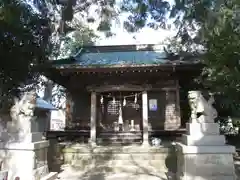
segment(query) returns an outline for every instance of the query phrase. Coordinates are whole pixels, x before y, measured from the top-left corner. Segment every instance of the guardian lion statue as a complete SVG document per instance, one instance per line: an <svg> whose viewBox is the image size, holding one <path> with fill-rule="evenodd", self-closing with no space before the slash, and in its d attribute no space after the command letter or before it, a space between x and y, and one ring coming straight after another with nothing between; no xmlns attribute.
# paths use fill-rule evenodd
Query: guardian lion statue
<svg viewBox="0 0 240 180"><path fill-rule="evenodd" d="M216 110L213 106L213 104L215 101L213 96L212 94L208 100L205 99L200 91L189 91L188 94L189 103L191 110L191 122L214 122L214 119L217 118L218 114Z"/></svg>
<svg viewBox="0 0 240 180"><path fill-rule="evenodd" d="M35 92L27 92L23 94L23 95L20 99L16 99L15 102L14 106L12 107L10 112L12 120L8 125L8 129L10 132L14 132L18 134L20 139L24 140L24 135L30 133L31 129L30 130L31 125L31 121L34 117L34 112L36 105L36 100L37 96Z"/></svg>

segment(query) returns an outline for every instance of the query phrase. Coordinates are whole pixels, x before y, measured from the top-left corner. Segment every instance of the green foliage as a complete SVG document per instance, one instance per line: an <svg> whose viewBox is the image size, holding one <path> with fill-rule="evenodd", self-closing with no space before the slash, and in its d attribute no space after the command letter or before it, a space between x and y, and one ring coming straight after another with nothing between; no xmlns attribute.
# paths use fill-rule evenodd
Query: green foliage
<svg viewBox="0 0 240 180"><path fill-rule="evenodd" d="M6 104L10 100L11 102L11 97L19 94L21 87L25 89L28 88L36 88L40 78L39 77L40 73L42 73L39 67L44 64L49 60L50 55L59 53L59 48L55 42L55 45L52 38L53 36L54 23L59 23L55 21L59 12L55 2L40 0L32 1L36 9L24 2L26 1L14 0L2 0L0 3L0 57L0 83L1 105ZM65 50L75 53L83 44L92 44L96 37L91 30L83 26L77 21L73 26L65 24L68 28L75 30L74 31L72 38L64 37L59 37L66 41L66 45Z"/></svg>
<svg viewBox="0 0 240 180"><path fill-rule="evenodd" d="M38 72L37 68L39 64L43 64L47 59L51 48L51 44L49 42L49 38L51 34L50 27L50 23L48 19L43 17L38 14L33 13L32 8L22 1L16 0L7 1L9 0L2 0L0 3L0 71L1 102L5 102L3 99L7 100L9 95L16 95L17 89L23 85L30 84L38 77Z"/></svg>
<svg viewBox="0 0 240 180"><path fill-rule="evenodd" d="M203 30L204 30L205 46L207 50L205 55L204 62L207 66L204 72L207 75L203 82L205 86L210 87L212 91L218 93L220 107L223 111L227 111L230 115L239 116L240 104L240 60L240 22L239 15L240 5L239 1L229 1L228 4L222 4L217 13L217 18L214 25L210 24L206 24Z"/></svg>
<svg viewBox="0 0 240 180"><path fill-rule="evenodd" d="M111 32L112 20L117 18L119 13L116 8L116 1L114 0L87 0L89 1L81 0L66 0L67 4L61 3L60 3L62 7L63 13L61 13L62 19L66 21L70 22L75 19L76 14L80 18L84 17L87 18L87 21L92 23L98 21L98 30L101 31L105 32L107 36L108 35L112 33ZM39 12L44 12L45 15L48 14L48 16L54 16L54 12L55 13L59 11L57 7L60 4L56 4L57 1L51 0L33 0L34 5L41 11ZM92 7L96 7L97 16L93 17L89 16L89 12Z"/></svg>
<svg viewBox="0 0 240 180"><path fill-rule="evenodd" d="M230 0L226 1L222 0L199 0L195 1L189 0L175 0L175 2L171 7L169 1L165 0L133 0L129 1L125 1L122 5L122 10L126 11L131 13L128 19L124 26L130 31L135 31L147 25L153 28L169 28L168 20L173 19L173 25L178 28L177 36L169 41L168 52L176 54L182 54L195 53L199 51L204 52L203 62L207 65L206 66L201 77L199 77L198 82L202 83L204 87L216 93L217 108L220 109L220 114L227 116L230 115L235 115L239 116L240 104L240 73L239 75L240 68L240 15L240 0ZM189 35L193 33L196 35Z"/></svg>
<svg viewBox="0 0 240 180"><path fill-rule="evenodd" d="M75 29L71 34L71 36L66 36L64 39L64 47L61 52L61 54L68 54L68 56L74 55L78 53L82 46L91 45L93 45L96 39L98 38L92 30L84 26L83 26L80 22L76 24L78 25L74 25L74 29Z"/></svg>

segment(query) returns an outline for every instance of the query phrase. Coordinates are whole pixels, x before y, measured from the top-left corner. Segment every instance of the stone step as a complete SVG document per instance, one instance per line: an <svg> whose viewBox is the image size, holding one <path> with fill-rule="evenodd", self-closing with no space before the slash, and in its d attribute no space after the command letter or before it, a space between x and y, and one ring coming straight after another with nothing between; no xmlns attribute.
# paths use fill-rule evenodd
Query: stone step
<svg viewBox="0 0 240 180"><path fill-rule="evenodd" d="M111 140L118 139L141 139L142 137L142 135L140 134L109 134L103 135L105 134L101 134L100 133L99 138L104 139L113 139Z"/></svg>
<svg viewBox="0 0 240 180"><path fill-rule="evenodd" d="M101 133L97 139L97 142L98 144L103 143L120 144L125 143L129 144L130 143L134 143L141 142L142 138L142 134L140 133Z"/></svg>
<svg viewBox="0 0 240 180"><path fill-rule="evenodd" d="M173 167L176 162L172 162L171 167L167 167L164 159L161 160L149 161L143 161L145 160L139 161L130 162L128 161L120 161L122 160L116 161L112 161L104 162L99 161L98 163L86 164L83 162L72 162L71 166L75 169L81 171L87 171L90 169L94 169L95 172L106 172L111 173L109 172L116 173L124 172L133 173L145 173L146 171L149 172L166 172L170 169L172 170L170 171L176 171L176 169L177 168Z"/></svg>
<svg viewBox="0 0 240 180"><path fill-rule="evenodd" d="M115 172L115 173L120 172L124 172L128 171L133 173L137 172L142 173L144 173L144 170L148 170L149 172L158 171L166 171L169 169L174 169L176 170L175 166L177 162L176 161L176 157L174 154L168 153L134 153L130 153L124 152L126 153L112 153L114 154L108 153L109 154L102 153L91 155L93 154L80 154L73 156L69 158L68 163L73 167L79 170L85 171L94 167L94 169L99 169L100 171Z"/></svg>
<svg viewBox="0 0 240 180"><path fill-rule="evenodd" d="M58 177L58 173L56 172L50 172L50 173L40 179L41 180L56 180Z"/></svg>

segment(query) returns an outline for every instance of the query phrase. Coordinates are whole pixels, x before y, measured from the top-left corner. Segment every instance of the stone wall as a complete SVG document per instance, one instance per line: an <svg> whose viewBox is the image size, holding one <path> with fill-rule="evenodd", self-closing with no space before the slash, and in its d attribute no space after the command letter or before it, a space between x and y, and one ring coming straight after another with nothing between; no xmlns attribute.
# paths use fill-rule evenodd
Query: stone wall
<svg viewBox="0 0 240 180"><path fill-rule="evenodd" d="M63 150L64 156L65 164L70 164L74 168L80 171L86 172L91 171L95 173L99 172L106 173L131 173L146 174L148 173L156 176L160 176L168 172L176 173L176 155L174 146L168 145L169 146L157 147L125 146L106 146L108 147L101 146L96 148L92 148L87 146L79 145L73 145L68 147Z"/></svg>
<svg viewBox="0 0 240 180"><path fill-rule="evenodd" d="M181 125L180 110L180 103L177 98L178 95L176 94L180 92L174 91L167 91L166 94L166 99L165 112L165 116L164 129L167 130L174 130L178 129Z"/></svg>

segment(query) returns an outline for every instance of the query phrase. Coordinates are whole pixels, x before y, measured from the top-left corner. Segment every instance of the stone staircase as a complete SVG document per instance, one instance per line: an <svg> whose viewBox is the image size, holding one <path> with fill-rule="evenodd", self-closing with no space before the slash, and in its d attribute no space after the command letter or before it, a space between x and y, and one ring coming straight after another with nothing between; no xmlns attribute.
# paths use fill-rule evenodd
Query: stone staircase
<svg viewBox="0 0 240 180"><path fill-rule="evenodd" d="M69 164L73 168L81 172L98 172L112 174L116 173L145 174L149 174L159 176L165 173L170 172L176 173L176 156L174 147L170 145L169 146L155 147L146 147L137 145L127 146L101 146L93 147L81 145L73 145L75 146L68 147L64 149L64 158L65 164Z"/></svg>

